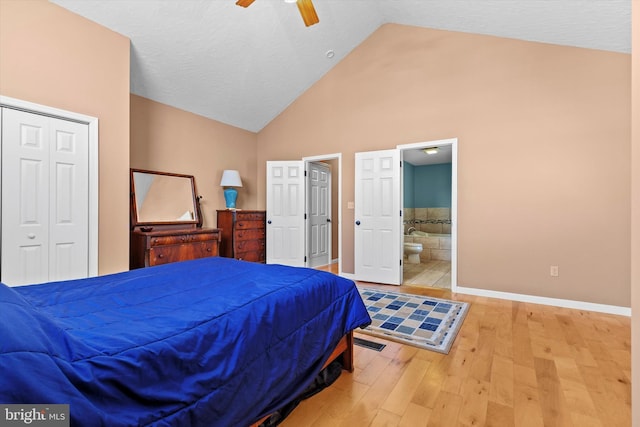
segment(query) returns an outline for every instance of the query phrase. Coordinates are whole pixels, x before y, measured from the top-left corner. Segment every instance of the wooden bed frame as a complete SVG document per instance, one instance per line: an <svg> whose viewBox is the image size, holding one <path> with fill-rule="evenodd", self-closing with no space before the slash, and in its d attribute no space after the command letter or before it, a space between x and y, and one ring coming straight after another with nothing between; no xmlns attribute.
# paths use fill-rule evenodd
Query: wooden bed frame
<svg viewBox="0 0 640 427"><path fill-rule="evenodd" d="M335 360L341 360L343 369L351 373L354 371L353 360L353 332L351 331L344 336L343 336L323 366L322 370ZM270 414L262 418L258 421L249 427L257 427L270 417Z"/></svg>

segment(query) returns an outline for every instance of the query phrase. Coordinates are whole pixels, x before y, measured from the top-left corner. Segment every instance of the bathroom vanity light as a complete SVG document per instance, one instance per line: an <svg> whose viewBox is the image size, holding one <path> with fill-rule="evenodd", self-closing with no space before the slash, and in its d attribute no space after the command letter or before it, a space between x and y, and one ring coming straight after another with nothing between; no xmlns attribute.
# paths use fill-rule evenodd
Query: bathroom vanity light
<svg viewBox="0 0 640 427"><path fill-rule="evenodd" d="M428 155L433 155L438 153L438 147L428 147L430 148L425 148L424 147L423 152Z"/></svg>

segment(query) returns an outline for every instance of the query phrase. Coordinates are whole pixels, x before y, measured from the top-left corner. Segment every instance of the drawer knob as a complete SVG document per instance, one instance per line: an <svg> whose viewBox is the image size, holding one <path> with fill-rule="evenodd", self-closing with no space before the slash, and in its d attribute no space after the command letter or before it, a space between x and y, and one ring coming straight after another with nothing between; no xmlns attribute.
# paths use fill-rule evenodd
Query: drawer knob
<svg viewBox="0 0 640 427"><path fill-rule="evenodd" d="M211 252L212 250L212 249L208 247L207 250L207 252Z"/></svg>
<svg viewBox="0 0 640 427"><path fill-rule="evenodd" d="M159 254L158 257L159 258L161 259L164 258L164 254Z"/></svg>

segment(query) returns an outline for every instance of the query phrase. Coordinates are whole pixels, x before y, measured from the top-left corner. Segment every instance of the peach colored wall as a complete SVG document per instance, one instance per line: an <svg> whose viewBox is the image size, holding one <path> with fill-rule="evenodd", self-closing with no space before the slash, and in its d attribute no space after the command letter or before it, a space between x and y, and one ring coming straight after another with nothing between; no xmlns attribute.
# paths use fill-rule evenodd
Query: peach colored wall
<svg viewBox="0 0 640 427"><path fill-rule="evenodd" d="M630 198L630 55L390 24L383 25L376 31L258 134L258 205L265 207L265 161L278 159L285 160L337 152L343 153L343 272L353 272L353 210L347 209L347 203L354 200L354 152L393 148L399 144L459 137L459 162L458 285L507 292L630 307ZM549 265L560 266L560 277L550 278Z"/></svg>
<svg viewBox="0 0 640 427"><path fill-rule="evenodd" d="M219 185L223 169L235 169L239 171L244 186L238 189L237 208L252 209L257 208L256 134L138 96L131 94L131 167L168 172L194 175L198 193L203 196L201 203L205 227L216 227L216 209L225 209L225 202L222 189Z"/></svg>
<svg viewBox="0 0 640 427"><path fill-rule="evenodd" d="M0 0L0 95L97 117L99 122L99 274L128 270L129 224L128 170L129 166L129 61L130 47L128 39L51 3L41 0L12 1Z"/></svg>
<svg viewBox="0 0 640 427"><path fill-rule="evenodd" d="M633 426L640 426L640 0L633 0L632 5L632 44L633 48L632 57L632 193L632 211L631 222L632 230L631 239L632 245L631 249L632 269L631 285L632 299L632 392Z"/></svg>

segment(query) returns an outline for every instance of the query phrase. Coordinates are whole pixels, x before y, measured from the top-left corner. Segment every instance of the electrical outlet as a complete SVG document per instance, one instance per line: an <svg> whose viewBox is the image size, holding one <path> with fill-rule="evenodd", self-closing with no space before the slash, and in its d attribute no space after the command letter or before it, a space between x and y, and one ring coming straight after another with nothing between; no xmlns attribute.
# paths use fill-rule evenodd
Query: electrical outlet
<svg viewBox="0 0 640 427"><path fill-rule="evenodd" d="M557 266L552 266L554 265L550 266L550 276L554 277L558 277L559 275L559 267Z"/></svg>

